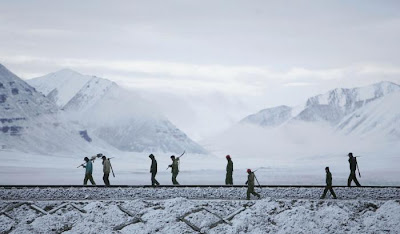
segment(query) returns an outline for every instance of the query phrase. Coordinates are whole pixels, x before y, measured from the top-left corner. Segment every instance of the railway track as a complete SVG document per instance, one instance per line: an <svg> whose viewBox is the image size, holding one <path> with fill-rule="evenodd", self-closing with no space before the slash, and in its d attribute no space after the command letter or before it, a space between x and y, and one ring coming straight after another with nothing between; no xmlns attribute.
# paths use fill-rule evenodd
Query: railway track
<svg viewBox="0 0 400 234"><path fill-rule="evenodd" d="M112 185L108 187L101 185L95 185L97 186L89 185L86 186L82 185L0 185L0 189L14 189L37 188L70 188L247 188L247 185L234 185L230 186L226 185L162 185L155 187L148 185ZM260 186L256 186L256 188L325 188L325 185L262 185ZM400 186L364 186L358 187L352 186L351 188L356 188L360 189L364 188L373 189L383 189L387 188L396 189L400 189ZM349 188L348 186L333 186L333 188Z"/></svg>
<svg viewBox="0 0 400 234"><path fill-rule="evenodd" d="M87 200L123 200L146 199L153 199L160 200L180 197L193 200L198 199L214 199L241 200L246 198L246 194L247 186L243 185L228 186L222 185L182 185L178 186L166 185L157 187L153 187L148 185L116 185L109 187L104 187L103 185L95 186L71 185L0 185L0 200ZM400 186L371 186L357 187L335 186L334 189L339 199L348 200L400 200ZM263 198L284 199L319 199L325 187L318 185L262 185L261 188L256 186L256 190Z"/></svg>

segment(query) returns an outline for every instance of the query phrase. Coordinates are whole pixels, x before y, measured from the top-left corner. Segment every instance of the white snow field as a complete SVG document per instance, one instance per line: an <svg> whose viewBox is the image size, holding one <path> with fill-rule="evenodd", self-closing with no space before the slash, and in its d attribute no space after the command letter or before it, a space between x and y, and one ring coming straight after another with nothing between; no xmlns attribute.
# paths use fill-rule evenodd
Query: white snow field
<svg viewBox="0 0 400 234"><path fill-rule="evenodd" d="M333 185L346 185L349 172L348 158L343 151L343 155L324 155L312 157L305 156L289 157L279 159L272 157L261 158L253 157L238 157L232 156L234 165L233 181L235 185L243 185L247 179L246 168L257 170L256 174L260 184L267 185L325 185L325 167L329 165L333 176ZM0 185L82 185L85 171L82 167L76 167L83 163L83 157L92 155L77 155L73 154L63 155L51 155L29 154L0 150L0 156L2 160L0 167ZM188 153L180 159L180 172L177 179L183 185L220 185L225 183L225 176L226 160L224 156L197 155ZM116 157L110 160L116 177L110 176L111 185L147 185L151 183L149 170L151 161L148 157L149 153L134 153L110 152L106 157ZM387 157L383 160L369 160L375 156L371 155L370 157L363 157L358 159L362 177L358 179L362 185L390 186L400 186L400 171L398 167L400 163L400 157ZM158 164L157 180L163 185L171 185L171 170L166 170L168 165L171 164L170 154L163 153L155 154ZM101 160L97 159L93 165L93 178L98 185L103 185L103 176Z"/></svg>
<svg viewBox="0 0 400 234"><path fill-rule="evenodd" d="M24 201L0 200L0 233L169 233L173 234L180 233L397 233L400 229L400 200L309 200L265 198L261 200L191 200L179 197L174 197L169 199L159 200L134 199L128 200L86 200ZM95 188L96 193L101 192Z"/></svg>

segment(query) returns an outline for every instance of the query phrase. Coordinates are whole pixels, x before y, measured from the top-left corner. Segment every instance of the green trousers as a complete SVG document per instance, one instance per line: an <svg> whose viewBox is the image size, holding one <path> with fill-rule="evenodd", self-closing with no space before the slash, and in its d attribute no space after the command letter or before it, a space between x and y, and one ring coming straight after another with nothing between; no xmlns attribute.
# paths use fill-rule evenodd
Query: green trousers
<svg viewBox="0 0 400 234"><path fill-rule="evenodd" d="M259 198L260 198L260 194L256 193L254 189L254 186L248 186L247 195L247 200L250 200L250 194L254 194L253 195L258 197Z"/></svg>
<svg viewBox="0 0 400 234"><path fill-rule="evenodd" d="M327 185L324 190L323 195L322 194L321 198L325 198L326 195L328 191L329 190L333 197L336 198L336 195L331 185L329 185L331 186Z"/></svg>
<svg viewBox="0 0 400 234"><path fill-rule="evenodd" d="M227 172L226 175L225 184L228 185L233 185L233 179L232 172Z"/></svg>
<svg viewBox="0 0 400 234"><path fill-rule="evenodd" d="M179 185L179 183L176 179L178 175L179 172L175 172L177 173L172 173L172 183L175 185Z"/></svg>
<svg viewBox="0 0 400 234"><path fill-rule="evenodd" d="M87 185L87 181L90 180L90 182L93 184L91 185L96 185L96 184L93 179L92 174L85 174L84 183L84 185Z"/></svg>

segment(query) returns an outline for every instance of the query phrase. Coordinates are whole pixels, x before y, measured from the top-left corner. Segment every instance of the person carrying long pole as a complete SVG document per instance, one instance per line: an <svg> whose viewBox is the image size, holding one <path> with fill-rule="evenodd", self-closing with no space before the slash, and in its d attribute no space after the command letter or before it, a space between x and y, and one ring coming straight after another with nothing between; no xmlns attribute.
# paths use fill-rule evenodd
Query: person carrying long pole
<svg viewBox="0 0 400 234"><path fill-rule="evenodd" d="M349 158L350 170L350 174L348 180L348 187L352 186L351 185L351 182L354 181L357 186L361 186L361 185L358 181L356 177L356 168L358 168L358 166L357 162L356 157L355 158L351 152L349 153L348 154ZM360 173L359 171L359 176L361 177Z"/></svg>
<svg viewBox="0 0 400 234"><path fill-rule="evenodd" d="M177 181L177 177L179 173L179 161L181 157L185 154L185 150L179 157L175 157L174 155L171 156L172 164L169 165L167 169L170 167L171 167L172 179L173 186L174 185L179 185L179 182Z"/></svg>
<svg viewBox="0 0 400 234"><path fill-rule="evenodd" d="M85 167L85 172L84 185L87 185L87 181L90 180L90 183L91 181L92 185L96 185L95 181L94 181L92 176L93 168L92 161L87 157L85 157L84 160L86 163L86 165L83 164L81 165L84 169Z"/></svg>
<svg viewBox="0 0 400 234"><path fill-rule="evenodd" d="M103 171L104 175L103 176L103 180L105 184L105 186L110 186L109 176L111 169L111 164L109 160L105 155L103 156L102 157L103 163L102 161L103 167Z"/></svg>
<svg viewBox="0 0 400 234"><path fill-rule="evenodd" d="M250 200L250 194L252 194L256 196L260 199L261 195L256 192L255 192L254 188L254 184L255 176L253 172L252 173L251 169L247 169L248 176L248 180L246 182L247 186L248 184L247 195L247 200Z"/></svg>

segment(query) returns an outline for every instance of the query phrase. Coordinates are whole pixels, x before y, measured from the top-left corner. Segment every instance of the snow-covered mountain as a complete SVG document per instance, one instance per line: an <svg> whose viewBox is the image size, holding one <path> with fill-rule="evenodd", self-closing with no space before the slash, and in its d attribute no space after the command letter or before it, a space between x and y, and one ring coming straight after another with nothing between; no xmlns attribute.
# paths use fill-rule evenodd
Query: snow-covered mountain
<svg viewBox="0 0 400 234"><path fill-rule="evenodd" d="M337 126L338 131L341 131L347 134L359 136L386 137L394 138L397 141L400 137L400 107L399 103L400 99L400 92L393 92L382 97L355 111L344 118Z"/></svg>
<svg viewBox="0 0 400 234"><path fill-rule="evenodd" d="M55 104L24 81L12 73L0 64L0 149L14 149L24 151L47 153L52 153L56 151L71 152L84 152L92 147L87 141L82 138L80 132L84 130L65 123L59 115L58 107Z"/></svg>
<svg viewBox="0 0 400 234"><path fill-rule="evenodd" d="M81 124L87 128L90 135L94 135L120 150L139 152L147 151L172 152L180 152L184 150L194 153L207 153L202 147L193 141L153 107L152 103L147 102L131 91L126 90L122 88L115 83L106 79L81 75L70 70L62 70L59 72L53 73L39 78L35 78L31 84L39 90L52 96L52 100L65 100L58 103L64 114L69 119L75 123ZM71 74L73 78L71 83L61 82L67 80ZM71 93L75 93L67 102L66 97L69 97ZM83 81L88 81L82 85ZM58 93L53 91L58 89ZM66 84L71 87L65 87Z"/></svg>
<svg viewBox="0 0 400 234"><path fill-rule="evenodd" d="M390 82L381 82L379 83L364 87L350 89L338 88L323 94L312 97L307 100L305 104L297 107L292 107L282 106L265 109L257 113L244 118L240 123L251 124L261 126L278 126L287 122L297 120L309 122L320 122L327 123L334 126L340 123L348 115L389 94L399 92L400 90L400 86Z"/></svg>
<svg viewBox="0 0 400 234"><path fill-rule="evenodd" d="M349 89L344 89L342 88L336 89L324 94L309 98L306 103L305 109L298 114L295 118L299 120L308 121L326 121L332 124L337 124L347 115L382 97L391 93L400 91L400 86L390 82L381 82L379 83L364 87Z"/></svg>

